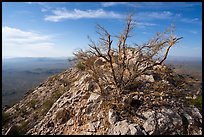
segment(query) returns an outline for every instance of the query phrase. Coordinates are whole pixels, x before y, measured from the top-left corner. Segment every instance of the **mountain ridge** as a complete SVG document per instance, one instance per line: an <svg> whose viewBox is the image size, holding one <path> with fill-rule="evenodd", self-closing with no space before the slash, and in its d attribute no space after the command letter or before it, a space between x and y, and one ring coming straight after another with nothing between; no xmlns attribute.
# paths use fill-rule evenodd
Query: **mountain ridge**
<svg viewBox="0 0 204 137"><path fill-rule="evenodd" d="M181 81L182 76L175 74L172 72L161 75L161 70L152 72L141 77L138 80L146 83L132 89L140 90L124 94L122 97L122 104L125 108L120 110L115 108L113 104L111 95L114 89L110 84L106 86L104 94L100 94L99 88L88 73L77 68L73 67L64 71L64 72L52 76L35 88L29 91L25 97L19 102L13 106L4 110L3 115L3 121L2 134L81 134L85 135L96 134L128 134L137 135L141 134L145 135L158 134L202 134L202 128L199 126L202 121L202 116L199 110L194 106L183 103L180 93L176 92L171 94L166 87L171 87L173 91L175 90L184 91L174 86L180 79L180 84L185 84L182 86L189 88L187 83ZM195 98L203 92L197 88L191 91ZM166 75L169 74L169 80L157 79L157 77ZM163 85L164 89L160 91L153 91L156 86L160 86ZM191 98L191 96L186 94L183 98ZM160 127L156 127L155 119ZM166 68L162 66L157 66L157 68ZM168 121L173 117L174 121ZM157 120L154 115L158 116Z"/></svg>

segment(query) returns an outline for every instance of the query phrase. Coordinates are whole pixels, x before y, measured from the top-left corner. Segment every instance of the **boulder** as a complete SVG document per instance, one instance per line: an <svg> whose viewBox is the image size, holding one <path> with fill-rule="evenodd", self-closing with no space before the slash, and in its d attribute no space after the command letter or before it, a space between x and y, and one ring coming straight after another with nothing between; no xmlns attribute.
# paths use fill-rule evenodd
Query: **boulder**
<svg viewBox="0 0 204 137"><path fill-rule="evenodd" d="M143 113L144 117L148 118L147 119L144 123L143 126L146 132L150 133L148 134L150 135L155 134L153 135L166 134L172 133L176 131L180 132L182 125L182 120L180 116L175 112L174 112L170 109L163 108L162 107L161 112L157 112L151 111Z"/></svg>
<svg viewBox="0 0 204 137"><path fill-rule="evenodd" d="M188 134L199 135L200 135L201 132L202 134L202 116L199 111L196 107L187 107L189 108L185 108L185 110L183 114L183 115L187 121L187 130Z"/></svg>
<svg viewBox="0 0 204 137"><path fill-rule="evenodd" d="M136 124L131 124L126 121L128 120L122 120L124 121L120 121L116 123L116 124L112 126L108 132L108 134L113 135L146 135L146 133Z"/></svg>

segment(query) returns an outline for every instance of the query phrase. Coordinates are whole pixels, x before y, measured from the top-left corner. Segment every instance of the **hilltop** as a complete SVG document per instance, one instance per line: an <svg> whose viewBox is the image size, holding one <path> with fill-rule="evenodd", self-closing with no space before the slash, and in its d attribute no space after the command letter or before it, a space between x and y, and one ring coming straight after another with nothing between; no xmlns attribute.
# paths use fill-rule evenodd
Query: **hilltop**
<svg viewBox="0 0 204 137"><path fill-rule="evenodd" d="M139 78L140 84L133 83L129 88L127 93L122 96L122 104L126 107L120 110L113 105L111 95L115 88L110 85L106 85L106 94L103 95L99 94L99 88L87 72L75 67L67 70L61 73L48 78L48 79L28 93L20 102L11 107L4 110L3 115L3 121L2 134L132 134L136 135L141 134L147 135L150 134L202 134L202 114L200 110L192 104L192 100L198 99L202 92L201 88L192 84L192 82L196 83L197 81L189 77L176 74L165 66L163 65L159 65L151 72Z"/></svg>

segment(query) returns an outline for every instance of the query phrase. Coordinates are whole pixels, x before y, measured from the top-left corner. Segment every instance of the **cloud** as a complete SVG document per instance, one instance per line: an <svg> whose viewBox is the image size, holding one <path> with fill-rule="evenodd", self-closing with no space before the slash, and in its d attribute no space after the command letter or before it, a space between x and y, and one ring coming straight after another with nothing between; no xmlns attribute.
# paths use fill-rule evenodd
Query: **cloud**
<svg viewBox="0 0 204 137"><path fill-rule="evenodd" d="M58 50L57 50L53 47L56 45L51 41L52 39L52 37L47 35L44 35L36 33L15 28L6 26L2 27L2 44L3 56L34 56L38 57L51 56L59 55Z"/></svg>
<svg viewBox="0 0 204 137"><path fill-rule="evenodd" d="M180 21L186 23L193 23L202 24L202 22L198 19L200 18L192 18L194 19L186 18L181 18Z"/></svg>
<svg viewBox="0 0 204 137"><path fill-rule="evenodd" d="M69 19L74 19L91 18L123 18L123 15L116 13L112 11L104 11L103 9L93 10L84 10L74 9L73 11L69 11L65 8L61 8L61 9L54 10L52 11L53 15L47 15L45 18L46 21L58 22L62 20Z"/></svg>
<svg viewBox="0 0 204 137"><path fill-rule="evenodd" d="M187 8L197 6L202 6L201 1L200 3L198 2L103 2L100 4L104 7L108 7L121 5L125 5L130 7L134 7L142 9L144 8L147 9L166 9L183 8Z"/></svg>
<svg viewBox="0 0 204 137"><path fill-rule="evenodd" d="M2 32L3 36L2 36L4 41L7 42L7 45L12 45L16 43L21 44L27 44L27 45L31 44L44 43L44 42L49 40L50 38L49 36L43 35L42 35L35 33L27 31L25 31L18 29L6 26L2 28Z"/></svg>
<svg viewBox="0 0 204 137"><path fill-rule="evenodd" d="M25 2L23 3L30 4L34 4L43 5L47 4L47 2Z"/></svg>
<svg viewBox="0 0 204 137"><path fill-rule="evenodd" d="M189 30L190 33L194 34L198 34L198 31L193 30Z"/></svg>
<svg viewBox="0 0 204 137"><path fill-rule="evenodd" d="M139 26L140 27L144 27L142 28L146 27L151 26L156 26L157 24L145 22L135 22L136 27Z"/></svg>
<svg viewBox="0 0 204 137"><path fill-rule="evenodd" d="M169 11L164 11L162 12L140 12L135 14L136 18L136 19L141 20L147 20L162 19L171 19L173 17L173 13L172 13Z"/></svg>
<svg viewBox="0 0 204 137"><path fill-rule="evenodd" d="M34 4L39 5L41 9L41 12L45 12L49 11L52 7L51 7L49 2L24 2L27 4L31 4L29 5ZM54 2L53 3L54 5Z"/></svg>
<svg viewBox="0 0 204 137"><path fill-rule="evenodd" d="M24 3L31 4L35 4L44 5L48 3L49 2L26 2Z"/></svg>
<svg viewBox="0 0 204 137"><path fill-rule="evenodd" d="M104 7L108 7L112 6L121 5L128 4L128 2L103 2L100 4Z"/></svg>

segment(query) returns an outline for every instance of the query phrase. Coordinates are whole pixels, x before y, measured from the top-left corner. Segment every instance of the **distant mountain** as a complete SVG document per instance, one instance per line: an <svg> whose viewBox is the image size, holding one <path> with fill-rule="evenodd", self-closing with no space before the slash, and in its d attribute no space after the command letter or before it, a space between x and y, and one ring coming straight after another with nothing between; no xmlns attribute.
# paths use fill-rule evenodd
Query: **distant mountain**
<svg viewBox="0 0 204 137"><path fill-rule="evenodd" d="M191 57L177 56L168 56L166 60L167 61L171 60L172 62L172 60L177 61L202 61L202 57Z"/></svg>
<svg viewBox="0 0 204 137"><path fill-rule="evenodd" d="M4 58L2 64L2 105L11 105L21 99L29 89L31 89L35 87L52 75L57 74L73 66L75 62L71 61L71 58L37 58L25 57L22 57L18 58Z"/></svg>

